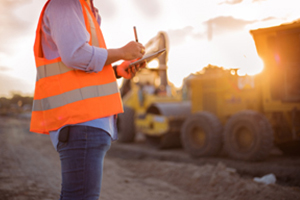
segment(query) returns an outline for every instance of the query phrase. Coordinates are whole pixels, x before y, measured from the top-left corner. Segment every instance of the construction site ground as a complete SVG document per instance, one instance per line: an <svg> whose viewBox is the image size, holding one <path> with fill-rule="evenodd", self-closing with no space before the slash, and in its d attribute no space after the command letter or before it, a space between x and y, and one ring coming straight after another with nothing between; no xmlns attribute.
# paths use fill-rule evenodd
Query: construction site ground
<svg viewBox="0 0 300 200"><path fill-rule="evenodd" d="M134 144L122 144L114 141L106 157L104 165L104 174L100 199L107 200L228 200L300 200L300 157L282 155L276 148L267 160L260 162L250 162L233 160L223 155L207 158L192 158L181 149L157 150L147 144L140 136ZM29 132L29 118L24 116L16 117L0 117L0 200L48 200L59 199L59 195L61 186L60 163L58 154L54 149L50 140L49 136ZM276 176L276 183L267 185L253 181L253 177L260 177L272 173Z"/></svg>

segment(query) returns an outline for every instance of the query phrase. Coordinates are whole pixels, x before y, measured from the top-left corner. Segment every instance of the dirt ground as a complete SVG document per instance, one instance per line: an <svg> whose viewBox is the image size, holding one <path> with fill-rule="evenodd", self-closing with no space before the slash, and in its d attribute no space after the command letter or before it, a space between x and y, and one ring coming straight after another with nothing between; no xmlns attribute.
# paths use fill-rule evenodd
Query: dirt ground
<svg viewBox="0 0 300 200"><path fill-rule="evenodd" d="M182 150L176 150L160 151L152 149L141 142L133 145L124 145L114 142L105 160L103 181L100 199L105 200L117 199L122 200L227 200L293 200L300 199L300 157L288 157L277 155L272 156L264 162L252 163L231 160L225 157L192 159ZM49 137L29 132L29 119L22 118L0 117L0 200L50 200L59 198L60 186L60 161L57 153L53 148ZM273 172L277 179L276 184L267 185L253 181L253 177L262 176Z"/></svg>

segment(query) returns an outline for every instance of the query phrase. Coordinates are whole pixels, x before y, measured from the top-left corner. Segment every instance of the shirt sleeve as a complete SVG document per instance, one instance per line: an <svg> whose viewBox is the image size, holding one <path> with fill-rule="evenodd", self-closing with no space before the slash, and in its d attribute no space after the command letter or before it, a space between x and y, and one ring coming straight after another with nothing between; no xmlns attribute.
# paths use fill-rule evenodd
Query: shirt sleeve
<svg viewBox="0 0 300 200"><path fill-rule="evenodd" d="M103 48L94 47L89 44L90 36L86 28L82 11L81 3L77 0L51 0L45 12L43 20L43 34L45 34L45 38L43 45L55 46L56 51L61 58L64 63L69 67L89 72L97 72L102 70L104 66L107 59L107 50ZM52 41L54 45L49 45Z"/></svg>

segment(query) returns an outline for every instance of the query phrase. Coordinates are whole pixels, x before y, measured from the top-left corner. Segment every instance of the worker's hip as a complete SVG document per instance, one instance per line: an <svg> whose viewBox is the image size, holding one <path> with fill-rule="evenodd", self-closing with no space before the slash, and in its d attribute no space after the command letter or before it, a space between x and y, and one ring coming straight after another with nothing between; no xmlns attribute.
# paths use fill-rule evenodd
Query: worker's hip
<svg viewBox="0 0 300 200"><path fill-rule="evenodd" d="M100 148L107 151L109 148L111 144L111 138L109 134L105 131L101 129L88 126L78 125L74 125L76 126L70 126L63 128L59 134L59 142L57 146L57 150L58 152L68 150L80 148ZM63 138L63 140L60 139Z"/></svg>
<svg viewBox="0 0 300 200"><path fill-rule="evenodd" d="M61 162L62 184L61 199L66 200L70 199L74 200L79 199L85 199L94 200L98 199L100 192L104 157L111 144L111 138L108 133L101 129L85 126L71 126L69 130L68 141L58 143L58 150Z"/></svg>

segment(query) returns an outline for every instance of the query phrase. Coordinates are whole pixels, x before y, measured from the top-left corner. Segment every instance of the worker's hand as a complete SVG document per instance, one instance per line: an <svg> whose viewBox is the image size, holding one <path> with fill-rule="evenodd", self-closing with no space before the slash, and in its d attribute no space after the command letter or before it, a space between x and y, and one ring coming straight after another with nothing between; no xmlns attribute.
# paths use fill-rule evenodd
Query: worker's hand
<svg viewBox="0 0 300 200"><path fill-rule="evenodd" d="M121 64L117 66L117 75L122 76L124 78L129 79L133 78L138 71L146 66L146 63L144 62L141 64L140 64L129 66L130 64L131 63L139 59L134 59L136 60L126 61L122 62Z"/></svg>
<svg viewBox="0 0 300 200"><path fill-rule="evenodd" d="M126 60L133 60L139 58L141 58L145 53L145 47L141 44L137 42L132 41L130 42L124 46L120 48L122 50L123 54L123 59Z"/></svg>

